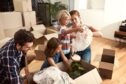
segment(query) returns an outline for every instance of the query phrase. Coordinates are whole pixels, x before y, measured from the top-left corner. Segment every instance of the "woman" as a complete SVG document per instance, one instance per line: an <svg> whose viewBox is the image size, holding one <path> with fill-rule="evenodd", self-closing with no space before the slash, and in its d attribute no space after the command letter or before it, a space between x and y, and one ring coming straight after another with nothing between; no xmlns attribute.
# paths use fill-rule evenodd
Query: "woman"
<svg viewBox="0 0 126 84"><path fill-rule="evenodd" d="M79 12L77 10L73 10L70 12L72 24L72 28L82 28L83 30L83 32L75 32L71 35L73 35L77 38L73 38L72 41L72 46L74 49L76 53L77 54L81 56L81 59L85 60L87 63L90 63L91 59L91 52L90 45L92 41L92 37L95 36L101 37L102 35L99 31L90 26L88 26L82 23L81 20Z"/></svg>
<svg viewBox="0 0 126 84"><path fill-rule="evenodd" d="M60 57L60 55L62 59L64 64L67 66L68 70L70 70L70 67L68 63L68 60L65 56L62 50L62 45L59 39L58 39L54 37L50 39L47 44L46 48L44 52L46 56L46 59L44 63L41 68L41 70L50 66L52 66L59 67L55 64L59 62Z"/></svg>
<svg viewBox="0 0 126 84"><path fill-rule="evenodd" d="M70 18L71 17L68 11L66 10L63 10L59 11L59 12L57 16L58 21L59 25L58 27L59 31L59 38L62 43L63 44L62 49L65 55L69 60L70 56L70 53L72 48L71 44L70 40L71 42L71 38L75 38L69 33L80 31L82 31L82 28L78 28L74 29L72 28L68 28L67 26L68 22L69 24Z"/></svg>

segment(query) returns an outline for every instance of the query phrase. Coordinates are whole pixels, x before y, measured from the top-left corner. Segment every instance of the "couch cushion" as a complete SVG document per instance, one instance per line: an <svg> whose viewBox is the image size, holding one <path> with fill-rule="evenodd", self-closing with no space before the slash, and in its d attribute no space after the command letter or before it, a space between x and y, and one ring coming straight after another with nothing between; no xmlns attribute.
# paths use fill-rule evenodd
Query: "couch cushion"
<svg viewBox="0 0 126 84"><path fill-rule="evenodd" d="M3 28L0 28L0 33L1 37L0 35L0 40L5 38L5 36Z"/></svg>

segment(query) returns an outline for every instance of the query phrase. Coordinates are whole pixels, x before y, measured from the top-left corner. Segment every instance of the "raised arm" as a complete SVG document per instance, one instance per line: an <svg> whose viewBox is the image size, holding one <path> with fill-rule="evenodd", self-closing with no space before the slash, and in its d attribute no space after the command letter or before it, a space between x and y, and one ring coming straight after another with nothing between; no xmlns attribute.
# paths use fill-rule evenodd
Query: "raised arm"
<svg viewBox="0 0 126 84"><path fill-rule="evenodd" d="M102 37L103 36L102 32L101 32L95 28L91 26L88 26L89 28L92 32L94 37Z"/></svg>
<svg viewBox="0 0 126 84"><path fill-rule="evenodd" d="M70 33L79 31L82 32L84 30L81 28L69 28L71 29L61 31L63 35L64 34L69 34Z"/></svg>

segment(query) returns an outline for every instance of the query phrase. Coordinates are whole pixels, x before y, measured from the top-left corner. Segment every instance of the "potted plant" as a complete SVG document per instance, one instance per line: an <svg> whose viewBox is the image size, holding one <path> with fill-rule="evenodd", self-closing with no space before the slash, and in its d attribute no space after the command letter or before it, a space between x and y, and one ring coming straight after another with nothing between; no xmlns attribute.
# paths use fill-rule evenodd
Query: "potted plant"
<svg viewBox="0 0 126 84"><path fill-rule="evenodd" d="M56 17L59 11L62 10L67 10L68 8L66 4L62 4L61 2L55 2L54 4L50 3L50 9L51 17L51 21L52 25L57 25L57 21Z"/></svg>

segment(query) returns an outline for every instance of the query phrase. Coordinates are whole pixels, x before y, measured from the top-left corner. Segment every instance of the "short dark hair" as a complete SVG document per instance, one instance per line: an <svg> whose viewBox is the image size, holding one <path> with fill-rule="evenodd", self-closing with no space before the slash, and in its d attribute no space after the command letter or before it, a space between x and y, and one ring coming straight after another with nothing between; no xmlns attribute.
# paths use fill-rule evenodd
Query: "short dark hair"
<svg viewBox="0 0 126 84"><path fill-rule="evenodd" d="M29 42L33 42L34 38L34 36L31 32L24 29L21 29L17 31L14 35L14 40L17 45L17 43L22 46L26 43Z"/></svg>
<svg viewBox="0 0 126 84"><path fill-rule="evenodd" d="M53 57L53 56L55 53L56 48L61 44L60 40L58 38L52 37L48 42L46 48L44 52L47 57Z"/></svg>

